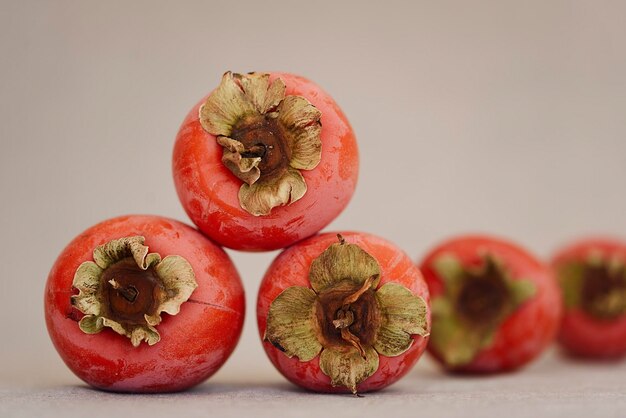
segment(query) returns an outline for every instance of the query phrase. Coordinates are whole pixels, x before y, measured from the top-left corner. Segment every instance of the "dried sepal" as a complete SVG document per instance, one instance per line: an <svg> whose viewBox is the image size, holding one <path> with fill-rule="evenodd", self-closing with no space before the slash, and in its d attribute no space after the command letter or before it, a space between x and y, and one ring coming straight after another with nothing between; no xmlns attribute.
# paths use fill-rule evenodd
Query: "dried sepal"
<svg viewBox="0 0 626 418"><path fill-rule="evenodd" d="M199 108L199 119L202 126L207 132L217 136L230 136L233 128L241 119L248 115L257 113L254 105L236 82L233 73L228 70L223 76L220 84L209 96L203 105Z"/></svg>
<svg viewBox="0 0 626 418"><path fill-rule="evenodd" d="M243 184L239 191L239 200L243 209L255 216L268 215L274 207L290 204L302 198L306 192L307 188L305 181L299 171L292 168L287 168L282 175L275 178L267 179L261 179L253 184Z"/></svg>
<svg viewBox="0 0 626 418"><path fill-rule="evenodd" d="M222 146L223 148L222 162L230 171L243 181L249 185L254 183L259 179L261 174L258 166L261 161L261 157L244 157L241 155L245 152L245 148L241 142L232 139L224 136L219 136L217 139L218 144Z"/></svg>
<svg viewBox="0 0 626 418"><path fill-rule="evenodd" d="M250 73L245 75L239 74L234 74L235 79L239 82L247 99L251 101L258 113L263 114L270 112L276 109L285 96L286 87L283 81L279 78L275 80L270 84L269 79L269 74L265 73Z"/></svg>
<svg viewBox="0 0 626 418"><path fill-rule="evenodd" d="M135 261L138 267L145 270L152 265L160 261L160 256L154 253L148 254L149 248L144 245L145 238L141 236L135 236L131 237L127 237L111 241L99 246L94 250L93 255L94 262L101 268L105 269L116 262L127 257L132 257Z"/></svg>
<svg viewBox="0 0 626 418"><path fill-rule="evenodd" d="M317 123L302 128L295 132L288 135L288 139L290 143L292 154L290 161L290 166L295 169L308 170L314 169L321 162L321 148L322 146L320 138L321 130L321 125Z"/></svg>
<svg viewBox="0 0 626 418"><path fill-rule="evenodd" d="M282 102L279 107L279 115L278 119L284 128L292 131L301 128L314 124L319 124L321 116L321 112L306 99L300 96L287 96Z"/></svg>
<svg viewBox="0 0 626 418"><path fill-rule="evenodd" d="M387 283L379 288L375 294L380 308L381 322L377 335L374 347L378 353L387 356L397 356L409 349L413 341L412 335L428 336L427 311L428 307L424 299L419 296L413 295L409 289L396 283Z"/></svg>
<svg viewBox="0 0 626 418"><path fill-rule="evenodd" d="M445 298L435 298L432 302L432 314L436 321L436 325L433 326L430 337L430 343L437 348L446 365L453 368L466 364L472 361L478 352L492 344L494 335L494 331L493 327L480 327L476 329L469 329L454 313L454 308L451 302Z"/></svg>
<svg viewBox="0 0 626 418"><path fill-rule="evenodd" d="M160 279L165 291L161 295L161 300L157 309L157 313L165 312L171 315L175 315L179 313L181 305L190 298L191 295L198 285L195 279L195 275L192 267L186 259L177 255L170 255L161 260L155 267L155 271Z"/></svg>
<svg viewBox="0 0 626 418"><path fill-rule="evenodd" d="M130 338L131 343L134 347L138 347L144 340L150 347L160 341L160 335L154 327L150 326L139 326L134 328L133 328L130 334L127 332L123 334Z"/></svg>
<svg viewBox="0 0 626 418"><path fill-rule="evenodd" d="M315 322L315 308L316 294L309 288L296 286L285 289L272 303L268 314L267 325L264 339L268 341L285 353L289 357L297 356L299 360L304 362L312 360L321 352L322 346L317 337L317 330Z"/></svg>
<svg viewBox="0 0 626 418"><path fill-rule="evenodd" d="M236 74L226 72L221 83L200 108L199 119L202 126L209 133L216 136L218 144L223 147L222 163L238 178L243 181L238 195L241 207L254 216L268 215L273 208L290 204L300 199L307 192L306 183L298 170L310 170L316 167L321 159L321 112L301 96L285 96L286 86L279 77L270 83L270 75L265 73Z"/></svg>
<svg viewBox="0 0 626 418"><path fill-rule="evenodd" d="M282 125L287 143L291 150L291 156L290 163L291 167L298 169L311 170L317 166L321 160L321 112L305 99L298 96L287 96L279 108L279 114L278 121Z"/></svg>
<svg viewBox="0 0 626 418"><path fill-rule="evenodd" d="M100 316L88 315L79 320L79 326L82 331L88 334L95 334L100 332L107 326L117 333L128 337L134 347L138 347L143 340L149 345L154 345L160 340L160 336L156 329L149 325L141 326L137 326L129 330L116 321Z"/></svg>
<svg viewBox="0 0 626 418"><path fill-rule="evenodd" d="M100 332L104 328L103 321L103 317L98 316L94 315L85 315L79 322L79 328L84 332L88 334L95 334Z"/></svg>
<svg viewBox="0 0 626 418"><path fill-rule="evenodd" d="M364 347L365 353L363 356L355 347L348 346L342 347L334 347L326 348L321 352L319 364L321 371L330 378L332 386L342 386L348 388L352 393L356 394L358 385L366 379L374 374L378 368L379 364L379 358L378 354L373 347Z"/></svg>
<svg viewBox="0 0 626 418"><path fill-rule="evenodd" d="M73 296L71 300L73 305L82 312L87 315L95 315L100 313L101 309L101 301L99 295L101 285L100 276L104 270L91 261L86 261L81 264L75 273L73 280L73 287L79 291L78 295Z"/></svg>
<svg viewBox="0 0 626 418"><path fill-rule="evenodd" d="M339 243L335 243L331 245L318 257L312 262L309 273L309 280L313 289L318 293L330 288L343 281L351 283L358 287L371 277L374 277L371 287L376 288L380 281L380 267L377 261L369 254L357 245L347 243L341 239Z"/></svg>
<svg viewBox="0 0 626 418"><path fill-rule="evenodd" d="M74 275L73 285L80 293L71 297L71 304L85 315L79 322L80 329L85 333L94 334L107 327L121 335L127 336L136 348L143 340L151 346L160 340L160 335L154 327L161 322L161 312L166 312L171 315L175 315L179 312L181 304L188 300L197 285L192 267L182 256L169 256L162 260L158 253L148 253L148 247L143 245L145 239L141 236L133 236L110 241L95 248L93 252L94 262L88 261L81 264ZM107 303L111 286L117 290L117 280L104 280L106 269L115 268L118 263L128 265L128 260L132 260L140 272L153 268L159 283L148 296L155 301L150 306L156 306L153 310L144 314L145 324L129 323L123 316L116 318L115 309ZM138 289L134 288L135 296Z"/></svg>

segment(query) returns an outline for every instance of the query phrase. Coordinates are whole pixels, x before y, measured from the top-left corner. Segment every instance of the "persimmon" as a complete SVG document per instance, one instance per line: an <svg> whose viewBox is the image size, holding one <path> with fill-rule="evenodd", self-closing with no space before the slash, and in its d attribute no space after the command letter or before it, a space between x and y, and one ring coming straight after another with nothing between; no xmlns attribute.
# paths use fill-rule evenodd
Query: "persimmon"
<svg viewBox="0 0 626 418"><path fill-rule="evenodd" d="M356 232L343 232L339 235L328 233L309 238L286 249L272 263L262 281L257 302L257 322L265 351L276 368L290 381L300 386L314 391L358 393L381 389L397 381L411 369L426 348L430 326L429 294L423 278L408 256L394 245L373 235Z"/></svg>
<svg viewBox="0 0 626 418"><path fill-rule="evenodd" d="M563 292L565 311L558 338L560 344L570 354L581 357L603 359L619 358L626 355L626 243L614 238L600 237L581 238L556 252L552 262L553 268Z"/></svg>
<svg viewBox="0 0 626 418"><path fill-rule="evenodd" d="M99 223L79 235L62 251L50 272L45 291L45 319L52 342L65 363L79 378L99 389L123 392L171 392L186 389L207 379L226 361L236 345L242 329L245 305L243 289L238 273L226 253L191 227L170 219L154 216L123 216Z"/></svg>
<svg viewBox="0 0 626 418"><path fill-rule="evenodd" d="M485 373L503 372L521 367L539 356L555 338L562 312L561 297L558 287L548 267L540 260L524 249L515 244L505 240L488 236L457 236L436 246L424 257L420 267L428 284L432 300L432 331L428 350L447 370L456 372Z"/></svg>
<svg viewBox="0 0 626 418"><path fill-rule="evenodd" d="M201 231L216 242L229 248L252 251L271 250L282 248L316 233L333 220L348 204L356 186L358 171L358 151L354 133L346 117L332 98L313 82L293 74L279 73L261 73L239 74L226 72L217 88L192 108L180 127L173 152L173 175L179 198L188 215Z"/></svg>

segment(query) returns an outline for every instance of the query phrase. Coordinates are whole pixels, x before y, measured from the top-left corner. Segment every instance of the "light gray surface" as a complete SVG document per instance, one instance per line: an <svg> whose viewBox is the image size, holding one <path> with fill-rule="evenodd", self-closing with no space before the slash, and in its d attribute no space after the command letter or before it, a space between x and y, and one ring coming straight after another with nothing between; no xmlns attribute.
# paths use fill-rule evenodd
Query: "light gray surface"
<svg viewBox="0 0 626 418"><path fill-rule="evenodd" d="M626 409L626 369L625 365L578 363L551 355L544 358L530 367L518 373L487 377L446 376L431 364L422 364L404 380L386 390L356 398L350 395L326 395L301 391L283 380L272 376L247 378L243 375L214 379L187 393L164 395L124 395L99 392L82 385L39 385L35 388L0 388L0 417L60 416L67 417L85 417L88 410L91 418L119 416L258 417L273 418L279 416L320 418L324 416L359 417L475 417L482 416L505 417L582 417L586 416L611 417L623 417Z"/></svg>
<svg viewBox="0 0 626 418"><path fill-rule="evenodd" d="M461 232L486 231L509 237L545 256L567 239L591 232L626 236L626 31L624 2L549 1L409 2L242 2L0 1L0 197L0 263L3 275L0 284L0 385L3 389L0 415L78 412L71 400L120 399L130 407L146 404L142 397L114 397L74 388L77 382L58 357L48 339L43 321L42 296L47 272L64 245L85 228L103 219L126 213L155 213L187 221L175 193L170 173L171 151L177 128L190 107L217 84L223 71L278 70L299 73L317 82L339 102L356 131L362 158L359 185L351 205L329 228L364 230L389 238L416 258L442 238ZM290 392L264 356L256 332L254 313L257 285L274 254L231 253L246 286L248 311L243 336L235 353L210 384L195 392L155 402L164 411L177 405L199 415L229 404L231 415L248 415L254 407L265 413L315 414L331 403L350 405L349 414L378 411L418 415L417 404L434 414L441 410L463 416L486 404L497 415L524 414L529 407L538 415L593 415L624 406L623 368L576 366L547 362L519 374L492 379L450 379L438 374L415 374L392 391L360 402Z"/></svg>

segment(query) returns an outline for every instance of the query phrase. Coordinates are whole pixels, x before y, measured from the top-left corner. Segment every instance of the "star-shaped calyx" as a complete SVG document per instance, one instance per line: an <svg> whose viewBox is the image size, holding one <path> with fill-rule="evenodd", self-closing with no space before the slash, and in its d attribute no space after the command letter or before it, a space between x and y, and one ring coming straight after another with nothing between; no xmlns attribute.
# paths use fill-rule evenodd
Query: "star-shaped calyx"
<svg viewBox="0 0 626 418"><path fill-rule="evenodd" d="M183 257L171 255L162 259L158 253L149 253L143 236L133 236L114 240L94 248L92 261L83 262L78 268L73 279L73 287L80 292L71 298L71 304L84 314L78 325L82 331L89 334L97 333L108 327L114 331L129 338L133 346L138 347L143 340L152 346L161 339L156 327L162 321L161 312L175 315L179 312L181 304L188 300L197 285L192 267Z"/></svg>
<svg viewBox="0 0 626 418"><path fill-rule="evenodd" d="M199 120L205 131L216 136L217 143L223 147L222 163L243 182L238 194L240 206L254 216L268 215L274 207L293 203L303 197L308 189L300 170L313 170L321 161L321 112L304 97L293 95L285 95L286 87L280 77L271 82L269 74L263 73L241 74L226 72L219 85L209 96L199 111Z"/></svg>
<svg viewBox="0 0 626 418"><path fill-rule="evenodd" d="M430 343L448 367L458 367L470 363L481 350L490 346L499 326L526 301L536 293L536 286L532 281L524 279L514 279L497 257L491 254L483 254L481 266L465 268L454 254L444 254L435 259L433 267L444 284L444 293L432 299L432 308L433 322Z"/></svg>
<svg viewBox="0 0 626 418"><path fill-rule="evenodd" d="M389 282L379 287L381 270L377 260L357 245L348 243L339 235L339 242L331 245L312 262L309 272L310 287L293 286L285 289L270 305L264 338L290 357L296 356L302 362L310 361L319 356L320 370L329 377L333 386L343 386L356 393L358 385L375 373L379 365L379 354L391 357L400 355L412 347L413 335L428 336L427 306L424 300L400 284Z"/></svg>
<svg viewBox="0 0 626 418"><path fill-rule="evenodd" d="M626 273L625 260L618 256L613 256L598 251L590 251L586 259L564 263L557 271L558 278L563 292L565 308L570 309L579 308L595 319L609 321L626 315Z"/></svg>

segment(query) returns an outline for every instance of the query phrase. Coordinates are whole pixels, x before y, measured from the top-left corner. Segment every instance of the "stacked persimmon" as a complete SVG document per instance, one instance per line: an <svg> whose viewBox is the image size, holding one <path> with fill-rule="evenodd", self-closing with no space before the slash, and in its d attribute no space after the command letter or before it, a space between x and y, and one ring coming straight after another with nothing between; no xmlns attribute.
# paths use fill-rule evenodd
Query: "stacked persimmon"
<svg viewBox="0 0 626 418"><path fill-rule="evenodd" d="M156 216L126 216L107 220L78 235L62 252L49 274L45 295L46 322L52 341L69 368L85 382L104 390L131 392L179 391L194 386L212 375L229 357L241 334L245 305L242 284L233 263L219 245L243 251L262 251L288 247L273 261L260 285L257 308L258 328L268 357L284 376L300 386L316 391L357 393L384 388L407 373L423 353L430 337L429 351L451 371L492 372L517 368L536 357L555 337L562 313L561 293L550 269L523 249L501 240L485 237L460 237L440 245L425 258L419 270L405 253L391 243L366 233L348 232L317 234L346 207L355 189L358 171L358 153L354 132L335 101L313 83L295 75L280 73L225 73L218 87L193 107L180 128L174 149L173 174L180 201L199 231L176 221ZM566 311L561 340L573 352L586 355L620 355L626 351L626 252L624 244L577 246L554 259L564 289ZM587 341L592 330L597 340Z"/></svg>

